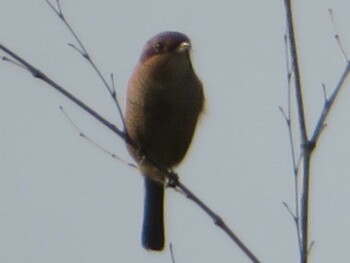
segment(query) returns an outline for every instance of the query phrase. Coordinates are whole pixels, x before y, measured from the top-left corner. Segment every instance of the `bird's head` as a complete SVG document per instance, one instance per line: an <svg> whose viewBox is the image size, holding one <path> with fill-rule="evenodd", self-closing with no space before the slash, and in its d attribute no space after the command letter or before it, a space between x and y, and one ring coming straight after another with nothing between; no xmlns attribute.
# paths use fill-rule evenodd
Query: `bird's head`
<svg viewBox="0 0 350 263"><path fill-rule="evenodd" d="M191 45L190 40L185 34L177 32L171 31L167 31L158 34L151 38L146 44L143 50L141 57L141 62L144 62L148 60L157 57L168 56L184 56L182 55L188 56L191 49Z"/></svg>

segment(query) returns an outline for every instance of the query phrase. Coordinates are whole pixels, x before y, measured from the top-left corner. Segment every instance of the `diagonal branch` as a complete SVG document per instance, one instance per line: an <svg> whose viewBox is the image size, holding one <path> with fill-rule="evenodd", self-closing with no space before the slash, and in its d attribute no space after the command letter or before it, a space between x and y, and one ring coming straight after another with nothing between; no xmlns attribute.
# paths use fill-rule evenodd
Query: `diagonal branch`
<svg viewBox="0 0 350 263"><path fill-rule="evenodd" d="M348 75L349 75L350 71L350 61L347 61L346 67L345 68L332 94L329 99L325 98L324 105L318 121L317 122L315 129L312 136L311 141L312 142L316 143L319 137L322 132L327 117L341 89L343 87Z"/></svg>
<svg viewBox="0 0 350 263"><path fill-rule="evenodd" d="M80 100L75 96L66 90L43 73L39 70L13 52L4 46L5 45L0 44L0 49L6 53L17 63L23 68L29 72L35 77L45 82L65 96L67 98L79 106L100 122L111 130L119 136L124 140L126 140L125 133L119 129L113 124L108 121L103 117ZM9 60L4 58L2 59Z"/></svg>
<svg viewBox="0 0 350 263"><path fill-rule="evenodd" d="M226 233L246 255L251 261L255 263L259 263L260 262L257 258L240 239L226 224L223 219L212 210L202 201L196 196L184 185L179 181L177 183L177 188L179 188L183 193L188 198L193 201L207 214L213 219L214 223Z"/></svg>
<svg viewBox="0 0 350 263"><path fill-rule="evenodd" d="M125 131L125 122L121 107L117 97L117 94L114 86L114 82L112 82L112 86L108 84L107 80L105 78L95 63L92 59L85 46L77 34L67 20L63 12L60 2L60 0L56 0L57 9L52 4L49 0L45 0L47 3L64 24L77 42L79 47L75 46L74 44L70 43L68 45L77 51L83 58L87 60L105 86L113 100L117 108L118 113L122 121L123 127ZM112 81L114 81L113 78Z"/></svg>

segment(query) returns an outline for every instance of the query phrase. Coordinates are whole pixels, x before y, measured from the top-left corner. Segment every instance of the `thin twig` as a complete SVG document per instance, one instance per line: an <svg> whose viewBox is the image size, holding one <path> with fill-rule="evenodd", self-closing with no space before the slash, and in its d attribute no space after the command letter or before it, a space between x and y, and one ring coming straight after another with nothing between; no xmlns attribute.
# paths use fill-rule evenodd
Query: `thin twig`
<svg viewBox="0 0 350 263"><path fill-rule="evenodd" d="M292 118L291 100L292 86L292 82L293 70L291 69L289 52L289 44L287 35L286 33L284 37L285 49L286 62L287 82L288 87L287 98L287 114L283 111L281 107L280 108L285 119L288 131L289 142L291 153L292 163L293 167L294 189L294 193L295 211L293 214L292 212L287 204L285 202L284 204L289 211L292 216L293 220L295 223L297 237L299 249L300 254L302 250L302 247L300 221L299 196L299 188L298 190L299 182L299 169L301 158L300 154L297 162L296 159L296 153L293 133L292 128L292 123L293 125Z"/></svg>
<svg viewBox="0 0 350 263"><path fill-rule="evenodd" d="M334 90L334 91L329 98L329 99L325 100L323 108L318 121L317 122L315 129L312 136L311 141L312 142L316 143L325 125L325 121L342 87L343 87L346 80L350 72L350 61L348 61Z"/></svg>
<svg viewBox="0 0 350 263"><path fill-rule="evenodd" d="M23 65L17 62L16 61L9 58L5 56L2 56L1 58L2 60L10 63L17 66L23 68L21 69L26 69Z"/></svg>
<svg viewBox="0 0 350 263"><path fill-rule="evenodd" d="M289 207L286 203L283 203L292 216L293 220L295 223L296 228L297 232L297 237L299 249L300 252L301 250L301 235L299 218L299 196L298 183L298 179L299 165L300 161L298 161L298 166L297 164L295 156L295 151L293 138L291 122L291 119L289 119L281 108L280 108L285 119L288 131L289 142L291 151L293 168L294 187L295 209L295 213L292 212ZM288 96L288 99L290 99L290 96Z"/></svg>
<svg viewBox="0 0 350 263"><path fill-rule="evenodd" d="M66 118L69 122L79 134L80 137L86 140L91 144L98 148L98 149L102 151L114 159L115 159L129 166L137 169L137 167L135 164L128 162L117 155L108 150L97 143L84 133L72 119L64 109L63 106L59 106L59 108L62 112Z"/></svg>
<svg viewBox="0 0 350 263"><path fill-rule="evenodd" d="M333 11L332 9L328 9L331 21L333 28L334 34L334 38L335 38L340 49L342 55L345 61L348 62L348 60L349 60L344 48L341 41L340 36L337 29L335 22L334 15L333 16Z"/></svg>
<svg viewBox="0 0 350 263"><path fill-rule="evenodd" d="M117 96L116 90L115 88L115 84L114 75L112 72L110 75L112 87L111 86L112 90L112 91L111 95L115 101L118 101ZM126 129L126 125L122 110L120 106L119 101L117 104L117 109L121 118L124 129L124 130Z"/></svg>
<svg viewBox="0 0 350 263"><path fill-rule="evenodd" d="M311 251L315 244L315 241L311 241L309 248L307 252L309 255Z"/></svg>
<svg viewBox="0 0 350 263"><path fill-rule="evenodd" d="M175 259L173 248L173 246L171 242L169 245L170 252L172 263L175 263L176 262Z"/></svg>
<svg viewBox="0 0 350 263"><path fill-rule="evenodd" d="M123 113L114 88L114 83L112 83L112 87L109 85L101 72L92 59L85 46L71 26L65 17L62 9L59 0L56 0L57 5L57 9L51 4L49 0L45 0L54 12L61 20L65 25L72 35L77 42L80 48L71 43L67 44L81 54L83 58L87 60L99 77L101 81L102 81L108 92L112 98L117 108L118 113L122 121L124 131L125 129L125 123Z"/></svg>
<svg viewBox="0 0 350 263"><path fill-rule="evenodd" d="M322 87L324 99L324 102L325 104L328 100L327 91L326 85L323 83L322 82Z"/></svg>
<svg viewBox="0 0 350 263"><path fill-rule="evenodd" d="M289 206L286 202L282 202L282 203L289 213L295 222L297 222L297 217L293 212Z"/></svg>

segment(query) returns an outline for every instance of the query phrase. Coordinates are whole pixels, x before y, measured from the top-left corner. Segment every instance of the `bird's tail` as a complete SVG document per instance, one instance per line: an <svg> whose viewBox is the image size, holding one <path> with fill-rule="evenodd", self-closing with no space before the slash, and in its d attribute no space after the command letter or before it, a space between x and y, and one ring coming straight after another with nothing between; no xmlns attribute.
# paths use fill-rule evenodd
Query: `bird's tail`
<svg viewBox="0 0 350 263"><path fill-rule="evenodd" d="M142 234L142 244L145 249L154 250L162 250L164 246L164 216L163 212L164 208L164 186L146 177L145 178L145 195L144 214Z"/></svg>

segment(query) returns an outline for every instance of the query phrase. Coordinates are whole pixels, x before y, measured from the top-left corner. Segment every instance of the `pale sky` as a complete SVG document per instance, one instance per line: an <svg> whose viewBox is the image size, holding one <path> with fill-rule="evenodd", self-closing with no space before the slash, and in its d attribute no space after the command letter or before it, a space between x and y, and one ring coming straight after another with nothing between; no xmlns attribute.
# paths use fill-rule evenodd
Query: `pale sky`
<svg viewBox="0 0 350 263"><path fill-rule="evenodd" d="M187 158L177 170L183 183L220 215L262 262L298 263L296 232L292 218L281 203L285 200L294 209L294 190L291 159L286 126L278 107L287 107L287 90L284 42L285 22L283 1L215 1L203 0L189 1L151 0L147 1L83 0L62 0L62 6L67 18L106 77L113 71L123 109L127 82L145 42L155 34L167 30L177 30L192 38L194 66L205 87L207 101L206 110ZM127 160L132 161L120 139L50 87L14 65L0 62L0 263L62 263L171 262L168 245L172 242L177 263L204 262L251 262L201 210L179 193L168 188L166 200L166 250L161 253L146 252L141 245L140 238L143 207L143 181L136 171L110 157L80 137L59 109L61 104L81 130L100 145ZM19 54L115 124L120 124L116 109L99 79L90 67L67 43L76 43L65 27L43 0L0 0L0 42ZM347 262L350 257L350 197L348 187L350 183L349 139L350 129L350 84L341 93L316 150L312 164L312 180L311 239L315 241L310 263ZM296 1L296 15L308 128L311 133L321 110L323 101L322 82L326 85L330 95L345 65L335 39L327 8L333 8L336 22L345 50L350 52L349 10L350 1L339 0Z"/></svg>

